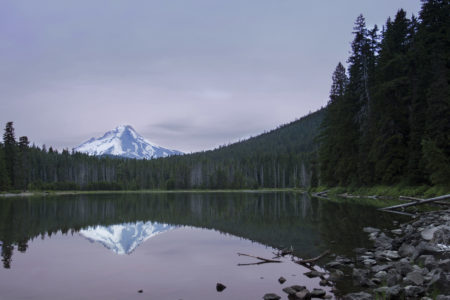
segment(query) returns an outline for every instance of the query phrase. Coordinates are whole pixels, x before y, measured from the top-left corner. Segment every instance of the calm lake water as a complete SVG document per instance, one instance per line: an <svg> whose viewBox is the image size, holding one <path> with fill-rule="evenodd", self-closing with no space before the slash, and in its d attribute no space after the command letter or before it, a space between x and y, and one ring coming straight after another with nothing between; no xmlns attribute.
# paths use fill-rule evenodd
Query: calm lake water
<svg viewBox="0 0 450 300"><path fill-rule="evenodd" d="M369 206L318 200L301 193L269 193L198 193L79 195L0 199L0 236L2 263L0 267L0 299L236 299L261 299L265 293L274 292L287 299L287 295L281 291L283 287L294 284L305 285L310 289L319 287L319 279L311 279L303 275L308 269L294 263L287 256L282 262L254 265L238 265L259 262L251 257L237 256L238 252L271 259L278 249L292 246L296 257L303 258L315 257L327 249L339 255L354 256L353 248L370 245L362 228L366 226L390 228L395 216L379 212ZM228 286L223 292L216 292L217 281ZM282 285L276 280L282 275L288 281ZM346 282L342 282L342 287L337 288L346 289ZM318 266L326 264L326 258Z"/></svg>

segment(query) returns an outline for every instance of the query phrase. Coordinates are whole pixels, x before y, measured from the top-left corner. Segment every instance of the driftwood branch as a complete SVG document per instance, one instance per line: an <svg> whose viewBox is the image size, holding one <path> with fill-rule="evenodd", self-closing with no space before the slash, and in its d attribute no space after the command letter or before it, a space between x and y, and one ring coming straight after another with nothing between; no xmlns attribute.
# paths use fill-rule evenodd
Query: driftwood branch
<svg viewBox="0 0 450 300"><path fill-rule="evenodd" d="M425 199L422 200L422 199L407 197L411 199L410 200L414 199L414 202L405 203L405 204L396 205L388 207L382 208L379 210L391 210L399 208L403 208L411 206L420 205L434 202L436 201L450 199L450 194L448 195L444 195L442 196Z"/></svg>
<svg viewBox="0 0 450 300"><path fill-rule="evenodd" d="M326 250L325 252L316 257L309 259L308 259L301 260L293 261L298 264L302 264L313 263L328 255L330 252L330 250Z"/></svg>
<svg viewBox="0 0 450 300"><path fill-rule="evenodd" d="M255 256L247 254L241 253L236 253L240 256L245 256L255 258L259 260L261 260L261 262L256 263L242 264L238 264L239 266L248 265L254 265L266 263L281 263L281 261L280 260L276 260L264 258L263 257Z"/></svg>
<svg viewBox="0 0 450 300"><path fill-rule="evenodd" d="M384 212L387 212L397 214L403 215L411 217L415 217L416 216L415 214L401 211L393 210L383 209Z"/></svg>

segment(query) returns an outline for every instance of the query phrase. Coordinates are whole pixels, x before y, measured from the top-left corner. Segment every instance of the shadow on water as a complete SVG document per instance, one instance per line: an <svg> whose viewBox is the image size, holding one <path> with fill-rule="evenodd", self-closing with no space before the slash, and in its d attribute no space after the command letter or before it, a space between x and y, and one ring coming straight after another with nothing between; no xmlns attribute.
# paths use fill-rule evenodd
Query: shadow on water
<svg viewBox="0 0 450 300"><path fill-rule="evenodd" d="M294 254L299 257L313 257L330 248L336 254L350 255L354 247L363 247L367 245L367 235L360 230L366 226L389 228L392 224L393 219L398 217L379 212L371 206L348 203L339 203L312 198L308 195L284 192L272 193L228 193L138 194L78 195L15 199L1 199L0 204L0 230L1 254L4 268L11 268L13 251L26 252L29 242L38 237L44 238L56 233L71 234L92 226L108 226L118 224L142 222L154 222L168 224L175 226L180 225L211 229L247 239L279 249L290 246L294 247Z"/></svg>

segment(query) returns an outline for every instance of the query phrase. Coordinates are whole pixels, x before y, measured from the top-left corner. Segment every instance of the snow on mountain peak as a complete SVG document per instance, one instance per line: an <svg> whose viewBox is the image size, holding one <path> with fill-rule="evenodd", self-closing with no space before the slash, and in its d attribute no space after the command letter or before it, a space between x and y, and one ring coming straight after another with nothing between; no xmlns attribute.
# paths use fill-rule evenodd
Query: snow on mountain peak
<svg viewBox="0 0 450 300"><path fill-rule="evenodd" d="M79 152L97 156L106 155L111 155L124 157L128 158L147 159L171 156L171 155L184 154L181 152L176 150L172 150L161 147L145 139L144 137L137 133L133 127L129 125L120 125L115 128L107 132L101 138L92 138L73 149L75 152Z"/></svg>

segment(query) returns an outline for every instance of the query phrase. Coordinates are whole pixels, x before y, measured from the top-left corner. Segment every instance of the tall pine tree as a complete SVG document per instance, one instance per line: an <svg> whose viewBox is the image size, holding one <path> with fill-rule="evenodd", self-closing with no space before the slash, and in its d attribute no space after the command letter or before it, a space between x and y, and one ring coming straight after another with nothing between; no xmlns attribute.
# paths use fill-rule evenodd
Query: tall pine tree
<svg viewBox="0 0 450 300"><path fill-rule="evenodd" d="M14 133L13 122L9 122L6 124L5 131L3 136L4 146L4 150L5 164L7 175L11 182L11 186L14 186L14 176L15 178L14 172L16 160L16 152L17 150L15 137Z"/></svg>

